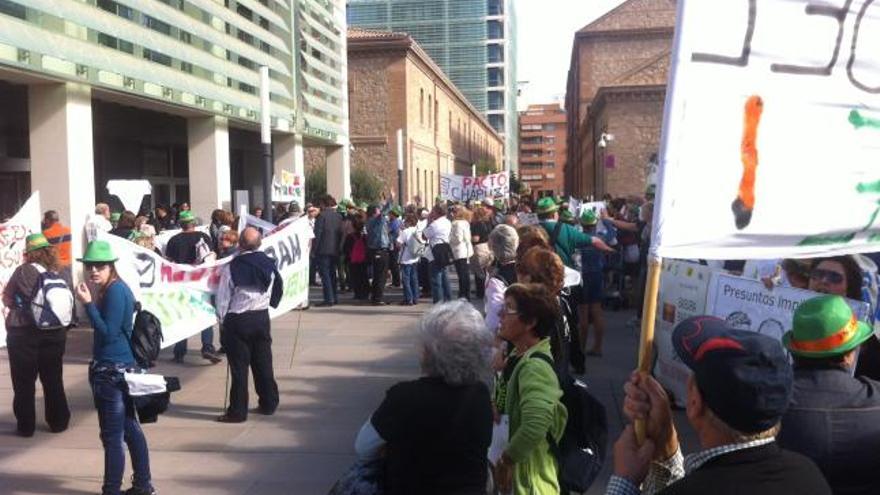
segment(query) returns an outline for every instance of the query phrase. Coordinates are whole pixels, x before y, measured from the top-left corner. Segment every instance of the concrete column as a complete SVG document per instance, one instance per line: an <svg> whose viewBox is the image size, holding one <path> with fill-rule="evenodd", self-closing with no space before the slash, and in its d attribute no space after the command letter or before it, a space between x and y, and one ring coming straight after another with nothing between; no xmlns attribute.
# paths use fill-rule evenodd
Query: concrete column
<svg viewBox="0 0 880 495"><path fill-rule="evenodd" d="M328 147L326 155L327 179L327 192L331 195L338 201L342 198L351 198L350 173L350 150L347 142L342 146Z"/></svg>
<svg viewBox="0 0 880 495"><path fill-rule="evenodd" d="M70 227L73 234L71 243L73 259L81 257L84 251L85 237L84 228L87 216L94 212L95 198L95 184L91 92L88 86L70 83L29 86L28 98L31 190L40 192L42 211L53 209L58 211L62 222ZM81 281L82 270L73 268L74 282Z"/></svg>
<svg viewBox="0 0 880 495"><path fill-rule="evenodd" d="M228 122L226 118L210 116L188 119L188 146L190 201L191 208L195 215L207 221L213 210L219 208L230 209L232 200L231 193L230 159Z"/></svg>
<svg viewBox="0 0 880 495"><path fill-rule="evenodd" d="M273 134L273 141L274 174L279 177L282 169L296 174L304 175L304 152L301 138L293 134Z"/></svg>

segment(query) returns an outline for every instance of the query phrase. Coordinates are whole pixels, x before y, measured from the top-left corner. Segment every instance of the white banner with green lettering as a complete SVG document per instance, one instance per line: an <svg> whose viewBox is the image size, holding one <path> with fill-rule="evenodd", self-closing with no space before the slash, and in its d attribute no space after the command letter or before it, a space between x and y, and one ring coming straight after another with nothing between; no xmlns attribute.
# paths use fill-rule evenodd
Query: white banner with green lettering
<svg viewBox="0 0 880 495"><path fill-rule="evenodd" d="M121 278L127 283L144 309L156 315L162 323L164 340L161 347L167 347L196 333L218 322L213 299L221 274L221 268L231 261L231 257L196 266L175 264L164 259L155 253L116 236L101 233L100 238L111 243L113 251L120 258L116 265ZM272 317L285 313L305 303L308 297L308 252L313 233L306 218L302 218L287 225L263 239L260 249L276 261L276 266L284 281L284 294L279 307L269 311Z"/></svg>
<svg viewBox="0 0 880 495"><path fill-rule="evenodd" d="M822 256L880 250L880 55L878 51L880 4L869 0L818 2L806 0L680 0L665 117L653 248L655 255L672 258L745 259Z"/></svg>

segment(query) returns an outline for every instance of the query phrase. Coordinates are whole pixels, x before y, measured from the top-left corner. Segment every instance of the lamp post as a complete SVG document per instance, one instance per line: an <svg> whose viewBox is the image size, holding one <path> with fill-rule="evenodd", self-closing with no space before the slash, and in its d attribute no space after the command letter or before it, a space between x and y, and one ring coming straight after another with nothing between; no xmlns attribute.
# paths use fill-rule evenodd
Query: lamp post
<svg viewBox="0 0 880 495"><path fill-rule="evenodd" d="M269 86L269 70L267 66L260 66L260 77L261 126L261 144L264 168L263 173L263 209L265 220L271 223L273 222L272 191L272 180L273 170L272 155L271 132L271 119L270 112L271 108Z"/></svg>
<svg viewBox="0 0 880 495"><path fill-rule="evenodd" d="M400 206L403 207L404 203L403 178L404 164L404 153L403 130L398 128L397 133L397 169L398 191L398 201Z"/></svg>

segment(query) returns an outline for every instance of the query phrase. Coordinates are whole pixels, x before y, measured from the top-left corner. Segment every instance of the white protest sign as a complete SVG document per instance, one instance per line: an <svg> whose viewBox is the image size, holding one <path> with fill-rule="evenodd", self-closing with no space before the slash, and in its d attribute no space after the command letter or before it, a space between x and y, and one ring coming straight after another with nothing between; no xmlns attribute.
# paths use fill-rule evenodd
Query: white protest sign
<svg viewBox="0 0 880 495"><path fill-rule="evenodd" d="M880 250L880 92L880 59L876 47L880 6L871 0L817 3L809 0L730 0L726 1L680 0L665 113L653 248L654 255L675 258L730 259L812 257Z"/></svg>
<svg viewBox="0 0 880 495"><path fill-rule="evenodd" d="M7 222L0 224L0 293L2 293L14 271L24 262L25 239L29 234L41 232L41 226L40 201L39 192L34 192L18 212ZM0 299L0 347L5 347L6 337L5 318L8 311Z"/></svg>
<svg viewBox="0 0 880 495"><path fill-rule="evenodd" d="M440 199L464 202L474 200L505 198L509 195L509 178L508 171L476 177L449 174L441 174L440 183Z"/></svg>
<svg viewBox="0 0 880 495"><path fill-rule="evenodd" d="M812 291L787 287L779 287L769 290L759 281L720 273L715 273L712 278L707 303L707 313L723 319L734 328L753 331L781 340L782 334L791 329L793 314L801 302L820 295ZM857 318L866 322L869 315L869 305L864 302L847 299Z"/></svg>
<svg viewBox="0 0 880 495"><path fill-rule="evenodd" d="M658 299L655 332L655 341L657 348L657 359L654 371L654 375L663 386L673 394L676 404L683 407L686 394L688 378L692 372L679 360L672 346L672 332L677 324L690 317L706 314L706 300L712 273L709 267L686 261L664 259L662 269Z"/></svg>
<svg viewBox="0 0 880 495"><path fill-rule="evenodd" d="M305 195L305 181L303 175L283 170L282 169L280 177L274 175L273 180L272 202L284 202L297 201L301 207L304 205Z"/></svg>
<svg viewBox="0 0 880 495"><path fill-rule="evenodd" d="M517 212L517 219L518 225L524 226L535 225L539 225L539 219L537 214L531 213L527 213Z"/></svg>
<svg viewBox="0 0 880 495"><path fill-rule="evenodd" d="M240 206L239 223L239 234L247 227L255 227L262 235L266 235L274 231L277 227L276 225L248 213L247 206Z"/></svg>
<svg viewBox="0 0 880 495"><path fill-rule="evenodd" d="M216 310L213 300L223 267L233 259L230 257L196 266L171 263L155 253L117 236L101 233L100 238L109 242L119 259L116 266L121 278L127 283L144 309L156 315L162 323L164 340L161 346L166 347L197 333L217 322ZM308 247L313 234L306 218L301 218L264 237L260 249L276 261L276 266L284 282L284 294L278 308L270 310L270 315L274 317L295 308L305 302L308 296Z"/></svg>
<svg viewBox="0 0 880 495"><path fill-rule="evenodd" d="M125 209L134 213L138 213L145 195L151 194L151 183L147 180L109 180L106 186L108 192L113 195L117 196Z"/></svg>

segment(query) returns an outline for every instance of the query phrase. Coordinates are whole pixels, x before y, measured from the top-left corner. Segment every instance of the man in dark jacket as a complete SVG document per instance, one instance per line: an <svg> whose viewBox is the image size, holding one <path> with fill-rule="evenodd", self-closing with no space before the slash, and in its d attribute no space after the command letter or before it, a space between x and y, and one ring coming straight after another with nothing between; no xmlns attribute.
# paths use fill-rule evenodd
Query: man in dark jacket
<svg viewBox="0 0 880 495"><path fill-rule="evenodd" d="M331 306L338 303L337 282L336 268L341 250L343 236L342 217L336 210L336 200L330 195L326 195L320 202L322 209L315 222L314 233L315 237L313 247L318 265L318 270L321 280L324 301L316 306L320 307Z"/></svg>
<svg viewBox="0 0 880 495"><path fill-rule="evenodd" d="M392 242L392 238L389 232L389 222L387 216L393 205L393 192L390 197L381 207L376 205L370 206L367 211L368 219L366 225L367 237L368 261L372 266L371 301L373 305L385 305L384 296L384 291L387 278L386 274Z"/></svg>
<svg viewBox="0 0 880 495"><path fill-rule="evenodd" d="M853 376L860 345L872 336L873 330L868 324L856 320L849 305L840 296L820 296L802 303L794 313L793 329L784 336L783 342L794 357L794 380L792 401L782 420L782 428L778 440L781 446L809 457L818 465L836 495L875 494L880 493L880 383L866 378Z"/></svg>
<svg viewBox="0 0 880 495"><path fill-rule="evenodd" d="M640 446L637 442L633 427L628 425L614 447L614 474L608 484L606 495L637 495L641 484L646 493L694 495L768 495L773 494L830 495L831 491L818 468L806 457L780 448L775 441L781 419L791 399L792 371L784 350L777 340L754 332L731 329L720 318L697 316L683 321L673 330L672 341L678 358L694 372L688 382L686 406L688 421L697 432L702 451L683 458L671 416L669 400L659 383L648 375L634 374L625 387L624 412L630 420L645 420L646 441Z"/></svg>
<svg viewBox="0 0 880 495"><path fill-rule="evenodd" d="M264 252L258 250L261 244L260 232L249 226L242 232L239 243L240 252L229 264L223 267L217 289L216 308L223 327L222 344L226 350L230 370L231 382L229 408L216 420L225 423L238 423L246 421L248 412L248 366L252 369L255 389L259 399L258 410L263 415L273 415L279 403L278 387L274 377L272 358L269 307L278 307L283 295L283 282L274 261Z"/></svg>

